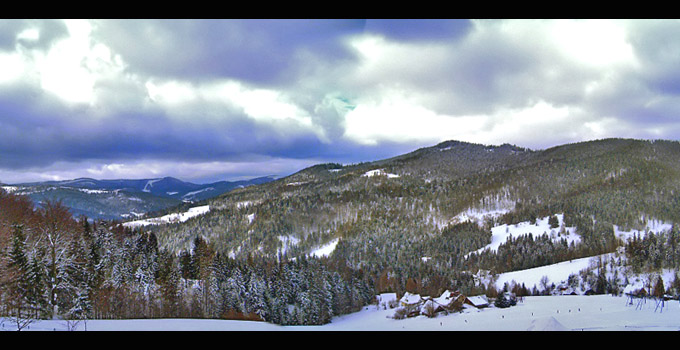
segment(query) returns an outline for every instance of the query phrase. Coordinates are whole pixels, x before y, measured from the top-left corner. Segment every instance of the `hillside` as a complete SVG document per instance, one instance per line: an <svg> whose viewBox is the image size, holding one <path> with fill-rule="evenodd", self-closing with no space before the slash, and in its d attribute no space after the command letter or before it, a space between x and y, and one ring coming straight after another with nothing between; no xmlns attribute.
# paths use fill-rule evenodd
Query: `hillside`
<svg viewBox="0 0 680 350"><path fill-rule="evenodd" d="M472 286L472 281L460 271L474 272L481 268L503 272L610 252L623 243L614 234L614 225L623 230L642 229L650 219L672 223L680 221L680 214L675 209L680 201L680 143L672 141L646 141L626 139L607 139L563 145L545 150L531 150L510 145L492 146L450 141L385 160L350 165L320 164L273 182L236 190L208 201L210 212L182 223L151 228L158 236L160 245L176 251L188 248L197 235L205 237L218 251L236 258L252 255L275 257L283 254L289 258L308 254L334 240L339 240L329 259L377 275L388 273L397 275L394 288L404 288L408 275L425 288L439 289L442 280L457 280L461 286ZM514 224L525 221L531 222L556 214L563 215L564 226L573 227L581 238L577 245L533 236L530 242L518 239L505 245L500 251L466 255L491 243L491 228L503 224ZM501 258L520 246L533 252L530 257L501 262Z"/></svg>
<svg viewBox="0 0 680 350"><path fill-rule="evenodd" d="M67 207L53 201L37 206L11 186L4 186L0 194L0 250L7 252L0 262L3 308L17 308L9 314L45 319L188 318L216 318L236 320L261 320L282 325L323 325L335 317L357 312L373 302L377 294L439 296L446 290L498 300L506 291L521 296L539 296L560 293L621 295L622 291L644 287L655 295L676 298L680 289L680 233L677 226L678 142L610 139L562 146L546 150L528 150L509 145L493 146L448 142L382 161L349 165L320 164L275 181L238 189L200 203L186 203L168 212L118 225L103 221L76 221ZM522 328L538 326L526 322ZM583 258L602 257L593 262Z"/></svg>

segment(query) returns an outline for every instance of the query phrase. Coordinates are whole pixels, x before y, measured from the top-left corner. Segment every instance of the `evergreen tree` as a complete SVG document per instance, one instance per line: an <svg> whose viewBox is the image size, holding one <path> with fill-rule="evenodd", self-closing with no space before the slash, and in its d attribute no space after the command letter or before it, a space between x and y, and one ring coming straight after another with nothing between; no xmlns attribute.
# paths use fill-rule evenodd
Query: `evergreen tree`
<svg viewBox="0 0 680 350"><path fill-rule="evenodd" d="M29 269L29 264L25 249L25 239L22 225L15 225L11 243L11 247L8 256L7 275L10 277L6 283L6 296L7 308L9 312L9 318L12 323L16 325L17 330L21 330L33 322L36 316L34 306L31 302L33 298L31 294L31 284Z"/></svg>

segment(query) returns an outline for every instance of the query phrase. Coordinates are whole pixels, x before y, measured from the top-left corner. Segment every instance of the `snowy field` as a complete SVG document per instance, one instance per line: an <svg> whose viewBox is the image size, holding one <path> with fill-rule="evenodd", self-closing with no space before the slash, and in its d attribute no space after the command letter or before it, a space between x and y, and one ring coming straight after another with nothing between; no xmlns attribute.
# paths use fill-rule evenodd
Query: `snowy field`
<svg viewBox="0 0 680 350"><path fill-rule="evenodd" d="M527 221L510 225L505 224L496 226L491 229L492 235L491 243L486 246L474 252L478 254L488 249L495 252L503 242L504 244L510 236L514 238L521 236L531 234L535 237L545 234L550 235L553 240L566 239L567 244L578 244L580 241L580 237L576 232L576 227L566 227L563 234L558 235L561 228L550 228L549 221L549 217L537 218L535 225ZM558 221L560 227L563 225L563 214L556 214Z"/></svg>
<svg viewBox="0 0 680 350"><path fill-rule="evenodd" d="M661 312L655 309L656 303L650 299L640 309L636 309L636 304L628 305L626 297L615 297L607 295L596 296L539 296L527 297L515 306L505 309L492 307L479 310L470 307L462 312L430 318L419 316L411 319L397 320L390 318L394 310L377 310L375 305L365 307L362 311L334 318L331 323L321 326L280 326L262 322L217 320L177 319L135 320L91 320L87 322L87 331L279 331L481 331L489 330L500 331L556 331L560 330L583 331L680 331L680 306L677 301L669 301ZM30 325L30 331L64 331L68 329L65 321L40 321ZM4 319L2 330L13 330L8 321ZM80 323L77 330L84 330L84 324Z"/></svg>
<svg viewBox="0 0 680 350"><path fill-rule="evenodd" d="M558 283L567 280L570 274L577 274L581 270L588 268L599 257L586 257L544 266L523 270L508 272L499 274L495 285L497 289L502 288L505 283L510 283L514 281L519 284L524 283L526 287L531 288L535 285L540 287L540 281L543 276L548 277L550 282ZM612 254L605 254L598 256L604 259L608 259ZM666 277L665 281L670 281L670 277Z"/></svg>

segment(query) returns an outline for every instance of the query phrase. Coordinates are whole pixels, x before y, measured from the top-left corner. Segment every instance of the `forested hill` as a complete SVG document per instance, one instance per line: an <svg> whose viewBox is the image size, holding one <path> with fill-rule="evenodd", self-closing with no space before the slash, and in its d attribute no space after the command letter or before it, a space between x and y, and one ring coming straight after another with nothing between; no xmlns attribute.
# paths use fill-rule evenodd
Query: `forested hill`
<svg viewBox="0 0 680 350"><path fill-rule="evenodd" d="M210 201L211 212L183 223L155 227L161 246L174 250L189 249L194 238L199 235L207 239L218 251L237 258L255 255L275 257L281 255L290 258L310 253L326 244L337 244L330 258L376 272L387 268L428 269L435 265L440 268L471 269L491 266L464 258L465 254L489 244L491 226L503 223L515 223L563 213L565 226L575 227L582 238L579 246L560 256L580 256L613 250L622 243L613 236L613 224L626 229L643 228L648 219L680 223L680 213L676 209L680 203L680 143L673 141L649 141L626 139L606 139L564 145L544 150L532 150L510 145L492 146L450 141L385 160L344 166L339 164L320 164L276 181L233 191ZM477 224L472 225L463 223L470 218ZM425 267L421 257L431 258ZM545 255L555 254L546 248Z"/></svg>
<svg viewBox="0 0 680 350"><path fill-rule="evenodd" d="M499 273L519 270L623 250L624 264L633 271L680 268L679 194L680 180L680 146L679 142L609 139L560 146L544 150L531 150L509 145L489 146L450 141L382 161L350 165L320 164L279 180L239 189L208 201L209 212L180 222L133 228L106 222L75 221L66 207L52 201L35 210L29 198L0 190L0 277L0 314L50 318L58 317L83 318L207 317L261 320L283 324L323 324L338 315L358 310L380 292L409 292L432 296L447 290L459 290L466 295L499 295L492 278ZM607 279L603 268L581 277L595 293L612 293L629 283L622 278ZM647 232L624 242L620 232L634 229ZM664 232L648 233L654 227L664 227ZM513 233L499 242L497 234Z"/></svg>

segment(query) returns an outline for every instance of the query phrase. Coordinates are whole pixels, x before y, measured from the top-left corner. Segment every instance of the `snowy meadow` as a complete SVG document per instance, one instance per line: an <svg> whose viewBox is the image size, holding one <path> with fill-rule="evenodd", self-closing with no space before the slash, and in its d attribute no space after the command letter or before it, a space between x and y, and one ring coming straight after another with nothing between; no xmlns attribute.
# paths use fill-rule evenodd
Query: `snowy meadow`
<svg viewBox="0 0 680 350"><path fill-rule="evenodd" d="M424 316L400 320L392 319L394 310L380 310L374 305L365 307L358 312L334 318L331 323L320 326L281 326L263 322L223 320L188 319L106 320L91 320L77 324L75 329L79 331L131 331L680 331L680 306L677 301L667 301L662 309L657 309L656 301L649 299L639 307L636 299L631 306L626 296L595 295L597 296L536 296L526 297L514 307L504 309L492 307L484 309L466 308L461 312L429 318ZM65 320L42 320L30 325L29 331L65 331L70 330ZM2 322L2 330L8 331L15 330L6 318Z"/></svg>

